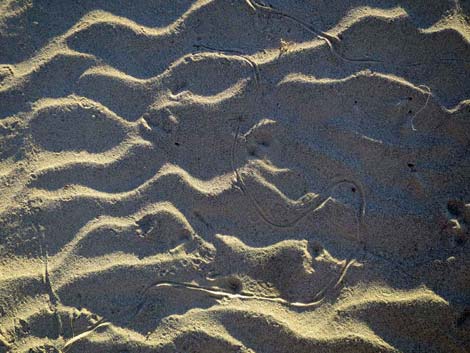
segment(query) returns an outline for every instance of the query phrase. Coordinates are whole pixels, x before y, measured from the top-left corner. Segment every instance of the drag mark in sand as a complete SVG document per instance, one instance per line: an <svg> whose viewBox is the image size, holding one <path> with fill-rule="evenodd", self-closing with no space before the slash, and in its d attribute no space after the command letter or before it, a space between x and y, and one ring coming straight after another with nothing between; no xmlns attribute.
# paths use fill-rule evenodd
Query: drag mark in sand
<svg viewBox="0 0 470 353"><path fill-rule="evenodd" d="M328 46L330 51L334 56L343 61L354 64L381 64L383 61L372 59L355 59L349 58L339 53L335 48L333 44L334 40L339 43L340 39L338 37L334 36L322 31L317 30L296 17L284 12L269 6L264 5L259 3L255 0L245 0L249 7L255 11L259 9L263 11L277 15L281 17L286 18L298 24L306 30L325 42Z"/></svg>
<svg viewBox="0 0 470 353"><path fill-rule="evenodd" d="M293 302L277 296L263 296L250 292L233 292L217 287L202 286L197 284L184 282L172 281L160 281L151 285L144 290L143 295L151 288L162 288L167 287L176 288L199 292L209 295L209 296L219 300L223 299L256 300L277 303L292 308L298 308L309 309L317 307L325 300L327 292L338 289L350 268L356 261L355 258L350 260L344 260L344 264L337 278L333 277L327 285L316 293L310 301L304 302ZM135 318L142 310L143 303L141 302L136 313L134 314L133 318Z"/></svg>
<svg viewBox="0 0 470 353"><path fill-rule="evenodd" d="M39 243L40 255L42 257L44 265L44 283L46 287L51 305L51 309L54 313L54 316L57 322L58 330L57 337L61 337L63 329L62 326L62 321L59 313L58 312L58 306L60 303L60 298L54 290L52 286L48 265L48 250L47 243L45 239L45 235L44 230L41 225L39 227L40 235L39 239Z"/></svg>
<svg viewBox="0 0 470 353"><path fill-rule="evenodd" d="M260 80L260 75L259 71L258 66L255 61L251 59L245 54L239 50L233 49L217 48L209 46L202 44L194 44L193 46L197 49L205 49L214 52L218 53L222 53L229 56L235 56L240 58L244 60L249 63L253 70L256 84L259 84Z"/></svg>
<svg viewBox="0 0 470 353"><path fill-rule="evenodd" d="M414 121L419 114L426 108L432 95L431 89L427 86L425 85L421 85L417 87L419 87L424 89L425 90L426 98L425 104L411 117L411 127L413 131L417 131L416 127L415 129Z"/></svg>
<svg viewBox="0 0 470 353"><path fill-rule="evenodd" d="M322 194L312 197L308 193L305 197L307 205L302 212L290 221L280 222L273 220L261 206L257 199L251 194L238 169L236 166L236 153L240 131L240 125L241 121L239 120L232 147L231 158L232 169L237 181L238 181L244 194L248 196L249 200L251 201L259 215L264 221L272 226L279 228L286 228L294 226L296 224L309 213L314 212L323 207L326 202L331 198L331 192L338 186L342 184L350 184L359 191L361 202L357 219L358 229L357 236L357 240L359 240L360 236L359 232L364 223L365 210L366 206L365 195L363 188L357 181L344 177L335 178L332 183L328 186Z"/></svg>

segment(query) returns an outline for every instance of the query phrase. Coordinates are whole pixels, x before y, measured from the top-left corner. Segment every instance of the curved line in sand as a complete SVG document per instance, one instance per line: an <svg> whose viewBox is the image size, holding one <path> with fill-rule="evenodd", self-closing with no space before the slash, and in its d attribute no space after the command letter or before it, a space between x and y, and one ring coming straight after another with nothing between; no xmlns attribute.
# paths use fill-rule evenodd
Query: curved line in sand
<svg viewBox="0 0 470 353"><path fill-rule="evenodd" d="M294 16L277 9L261 4L256 0L245 0L248 6L255 11L258 9L286 18L292 21L297 23L305 29L316 36L318 38L322 40L327 44L329 48L331 53L336 57L346 62L356 64L380 64L383 62L379 60L369 59L355 59L349 58L337 52L333 45L333 40L340 41L339 38L322 31L317 30Z"/></svg>
<svg viewBox="0 0 470 353"><path fill-rule="evenodd" d="M197 49L205 49L214 52L218 53L222 53L228 56L235 56L243 59L244 60L252 67L256 84L259 84L260 80L260 75L258 66L255 61L254 61L242 52L234 49L214 48L216 47L209 46L202 44L194 44L196 45L192 45Z"/></svg>
<svg viewBox="0 0 470 353"><path fill-rule="evenodd" d="M426 108L432 95L431 89L427 86L425 85L420 85L419 87L424 89L426 92L426 99L425 103L411 118L411 126L413 131L417 131L417 130L414 125L414 121L417 116Z"/></svg>
<svg viewBox="0 0 470 353"><path fill-rule="evenodd" d="M153 284L147 288L144 292L148 291L152 287L160 288L165 287L179 288L201 292L207 294L216 299L229 299L252 300L258 300L277 303L290 307L299 308L311 308L316 307L324 301L326 292L333 289L337 289L344 279L348 270L356 262L355 258L350 260L346 261L337 278L333 278L324 288L317 292L311 301L307 302L292 302L280 297L276 297L262 296L251 293L244 292L236 293L230 292L224 289L216 287L207 287L185 282L169 281L161 281ZM134 317L138 315L140 310L134 315Z"/></svg>
<svg viewBox="0 0 470 353"><path fill-rule="evenodd" d="M360 240L359 233L364 224L363 219L365 215L366 202L365 199L365 193L361 184L356 181L343 177L334 178L333 182L329 186L325 188L324 192L318 196L312 199L301 213L290 221L282 223L272 219L263 209L258 201L250 192L237 168L235 163L238 138L240 131L240 121L239 121L235 135L234 141L232 147L231 157L232 169L238 181L244 194L246 194L255 207L261 218L267 223L275 227L282 228L292 227L309 213L314 212L322 207L331 197L331 191L339 185L344 184L350 184L357 188L359 192L361 200L360 208L357 216L358 228L357 240Z"/></svg>

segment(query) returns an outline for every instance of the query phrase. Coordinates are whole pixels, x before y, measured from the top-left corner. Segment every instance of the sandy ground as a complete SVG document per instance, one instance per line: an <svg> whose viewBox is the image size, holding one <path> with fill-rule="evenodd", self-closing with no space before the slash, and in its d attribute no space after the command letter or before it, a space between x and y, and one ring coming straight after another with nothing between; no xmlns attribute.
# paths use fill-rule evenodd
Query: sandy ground
<svg viewBox="0 0 470 353"><path fill-rule="evenodd" d="M1 0L0 5L0 352L198 352L202 353L253 352L469 352L470 343L470 1L286 0L122 0Z"/></svg>

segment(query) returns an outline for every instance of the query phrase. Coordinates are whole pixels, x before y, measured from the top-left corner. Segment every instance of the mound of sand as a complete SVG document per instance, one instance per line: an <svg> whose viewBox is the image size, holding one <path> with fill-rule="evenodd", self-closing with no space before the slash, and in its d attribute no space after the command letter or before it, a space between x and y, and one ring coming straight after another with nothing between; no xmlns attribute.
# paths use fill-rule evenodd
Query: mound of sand
<svg viewBox="0 0 470 353"><path fill-rule="evenodd" d="M185 0L91 1L3 0L0 9L0 352L468 352L470 346L470 1L378 1Z"/></svg>

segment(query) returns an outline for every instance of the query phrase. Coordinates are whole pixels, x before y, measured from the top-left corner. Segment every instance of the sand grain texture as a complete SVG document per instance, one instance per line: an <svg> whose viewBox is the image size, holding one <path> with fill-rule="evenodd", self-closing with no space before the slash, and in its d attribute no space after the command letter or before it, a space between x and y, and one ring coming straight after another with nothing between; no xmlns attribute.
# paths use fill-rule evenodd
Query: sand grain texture
<svg viewBox="0 0 470 353"><path fill-rule="evenodd" d="M469 352L470 348L470 4L469 0L397 1L163 0L114 1L2 0L0 8L0 352L269 352Z"/></svg>

